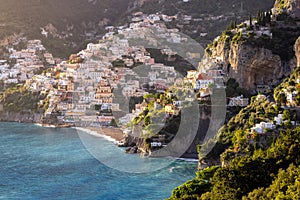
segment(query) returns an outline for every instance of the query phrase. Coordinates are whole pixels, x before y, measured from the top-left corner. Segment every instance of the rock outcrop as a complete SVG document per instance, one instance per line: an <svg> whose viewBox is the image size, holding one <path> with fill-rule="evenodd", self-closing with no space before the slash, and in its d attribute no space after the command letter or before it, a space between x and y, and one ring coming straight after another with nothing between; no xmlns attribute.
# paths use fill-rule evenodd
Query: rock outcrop
<svg viewBox="0 0 300 200"><path fill-rule="evenodd" d="M31 123L40 123L40 120L42 116L42 114L30 112L0 112L0 121L10 122L14 122Z"/></svg>
<svg viewBox="0 0 300 200"><path fill-rule="evenodd" d="M255 47L245 44L233 43L229 43L225 41L220 41L216 47L211 49L211 55L205 54L208 59L221 61L223 70L225 72L228 74L228 78L235 78L241 87L248 90L255 90L257 85L276 85L281 77L282 78L284 71L283 72L282 62L280 56L273 54L271 50L259 47Z"/></svg>
<svg viewBox="0 0 300 200"><path fill-rule="evenodd" d="M285 13L291 16L292 17L296 18L300 18L300 1L298 0L276 0L273 10L272 10L275 15L279 15L280 14Z"/></svg>
<svg viewBox="0 0 300 200"><path fill-rule="evenodd" d="M300 67L300 37L299 37L296 42L294 48L295 54L297 58L297 67Z"/></svg>

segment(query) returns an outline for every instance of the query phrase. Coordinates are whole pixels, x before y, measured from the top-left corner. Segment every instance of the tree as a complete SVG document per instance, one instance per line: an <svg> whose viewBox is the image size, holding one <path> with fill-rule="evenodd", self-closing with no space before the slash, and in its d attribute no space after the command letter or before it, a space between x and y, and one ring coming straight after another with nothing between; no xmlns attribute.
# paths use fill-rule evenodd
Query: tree
<svg viewBox="0 0 300 200"><path fill-rule="evenodd" d="M237 130L236 132L235 130L233 141L237 144L245 144L247 140L245 132L242 130Z"/></svg>
<svg viewBox="0 0 300 200"><path fill-rule="evenodd" d="M281 105L285 105L287 101L285 93L280 93L277 100L278 100Z"/></svg>
<svg viewBox="0 0 300 200"><path fill-rule="evenodd" d="M276 178L270 186L266 188L262 188L256 189L252 192L248 194L248 197L244 197L243 200L270 199L299 199L300 197L300 189L299 185L300 181L300 167L293 164L291 164L287 170L284 170L280 169L278 174Z"/></svg>
<svg viewBox="0 0 300 200"><path fill-rule="evenodd" d="M290 110L284 110L283 115L283 120L290 120L291 119L291 115L289 111Z"/></svg>
<svg viewBox="0 0 300 200"><path fill-rule="evenodd" d="M116 127L117 125L117 123L115 119L112 119L110 123L110 126L112 126Z"/></svg>
<svg viewBox="0 0 300 200"><path fill-rule="evenodd" d="M151 124L151 119L149 115L147 115L144 119L144 126L149 126L147 125Z"/></svg>

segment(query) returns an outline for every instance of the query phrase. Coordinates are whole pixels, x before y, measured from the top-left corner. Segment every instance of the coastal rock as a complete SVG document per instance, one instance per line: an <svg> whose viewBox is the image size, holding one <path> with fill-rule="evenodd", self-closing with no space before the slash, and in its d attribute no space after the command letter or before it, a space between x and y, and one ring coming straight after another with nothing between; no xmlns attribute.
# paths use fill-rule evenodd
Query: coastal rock
<svg viewBox="0 0 300 200"><path fill-rule="evenodd" d="M130 154L134 154L138 153L138 147L136 146L132 147L130 147L126 148L125 152Z"/></svg>
<svg viewBox="0 0 300 200"><path fill-rule="evenodd" d="M39 113L25 112L16 113L10 112L4 112L0 113L0 121L10 122L14 122L31 123L40 123L40 120L42 116L43 115Z"/></svg>

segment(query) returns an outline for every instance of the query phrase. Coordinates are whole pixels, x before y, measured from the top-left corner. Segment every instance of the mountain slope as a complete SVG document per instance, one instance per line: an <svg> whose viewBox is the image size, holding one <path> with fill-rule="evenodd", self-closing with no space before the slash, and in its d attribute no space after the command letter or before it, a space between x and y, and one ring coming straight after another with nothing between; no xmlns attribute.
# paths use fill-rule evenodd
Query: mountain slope
<svg viewBox="0 0 300 200"><path fill-rule="evenodd" d="M46 47L50 48L56 56L62 56L66 57L72 52L76 52L85 47L87 39L95 39L97 35L99 35L104 32L104 26L114 24L116 20L120 17L120 13L124 13L127 11L129 0L119 1L121 0L103 0L99 1L77 0L65 0L61 1L57 0L25 0L21 1L15 0L0 0L0 39L13 34L22 32L26 36L32 39L42 39ZM49 38L42 37L41 33L41 28L48 25Z"/></svg>
<svg viewBox="0 0 300 200"><path fill-rule="evenodd" d="M119 0L65 0L61 1L57 0L0 0L0 40L16 33L22 33L30 39L43 39L43 42L47 49L56 56L66 58L70 54L76 52L84 48L88 42L98 40L104 31L105 26L118 24L122 25L128 23L127 16L133 12L140 11L147 13L154 13L161 12L168 15L177 15L179 19L168 24L170 28L174 27L178 28L184 33L192 37L205 46L227 26L231 20L245 20L250 14L255 15L257 9L268 10L273 0L256 1L256 0L245 1L239 0L229 1L213 0L190 0L187 4L180 0ZM193 21L189 23L182 20L185 14L193 17ZM43 37L41 33L41 28L45 28L49 34L48 38Z"/></svg>

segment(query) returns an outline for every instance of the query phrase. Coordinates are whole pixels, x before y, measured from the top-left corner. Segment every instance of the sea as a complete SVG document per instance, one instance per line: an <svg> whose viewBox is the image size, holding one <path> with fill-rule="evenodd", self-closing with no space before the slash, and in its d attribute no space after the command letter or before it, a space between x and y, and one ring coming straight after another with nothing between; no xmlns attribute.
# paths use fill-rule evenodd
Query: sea
<svg viewBox="0 0 300 200"><path fill-rule="evenodd" d="M154 200L165 199L169 197L173 189L186 181L195 177L195 173L197 169L197 162L167 158L150 159L141 157L137 155L125 154L123 149L117 146L110 140L104 137L98 137L83 130L79 130L70 128L48 128L32 124L12 123L0 123L0 199L83 199L124 200ZM98 148L102 149L100 158L96 156L83 141L82 135L89 137ZM116 155L117 159L114 159L114 165L105 161L110 159L111 155ZM143 162L143 169L153 169L139 171L139 164ZM157 163L163 164L162 167L155 168ZM113 166L124 166L119 168ZM132 164L136 162L136 167Z"/></svg>

